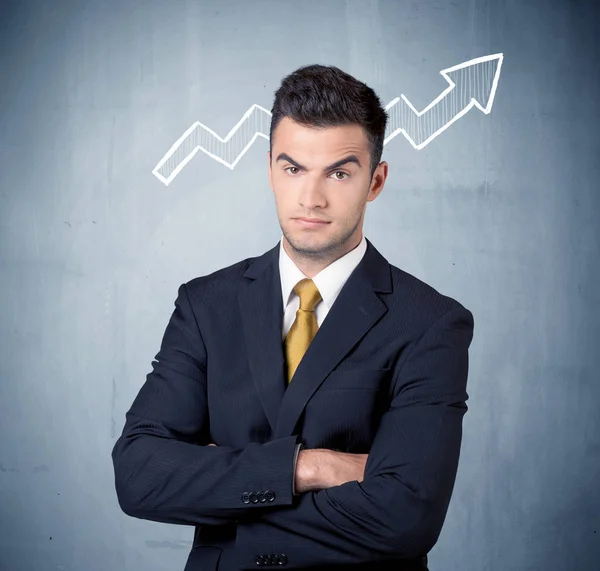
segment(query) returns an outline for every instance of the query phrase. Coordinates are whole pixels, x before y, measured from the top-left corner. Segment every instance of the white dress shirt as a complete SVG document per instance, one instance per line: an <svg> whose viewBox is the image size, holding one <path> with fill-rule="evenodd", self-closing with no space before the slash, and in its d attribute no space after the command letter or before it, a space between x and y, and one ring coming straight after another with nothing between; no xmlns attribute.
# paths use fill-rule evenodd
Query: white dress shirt
<svg viewBox="0 0 600 571"><path fill-rule="evenodd" d="M364 233L361 242L352 250L326 267L312 278L321 295L322 299L315 308L315 313L319 327L327 315L343 286L353 271L362 259L367 249L366 239ZM284 315L282 331L283 340L294 322L299 305L299 297L293 290L296 284L307 277L295 264L283 248L283 236L280 244L279 265Z"/></svg>

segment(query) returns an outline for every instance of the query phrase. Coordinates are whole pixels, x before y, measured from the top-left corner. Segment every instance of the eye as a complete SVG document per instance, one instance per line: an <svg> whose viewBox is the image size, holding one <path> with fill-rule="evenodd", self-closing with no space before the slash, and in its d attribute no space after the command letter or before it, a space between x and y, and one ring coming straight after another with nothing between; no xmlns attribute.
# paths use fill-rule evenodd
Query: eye
<svg viewBox="0 0 600 571"><path fill-rule="evenodd" d="M289 174L294 175L298 173L299 171L298 167L293 166L289 166L284 169L285 172L286 170ZM295 172L292 172L292 168L293 170Z"/></svg>
<svg viewBox="0 0 600 571"><path fill-rule="evenodd" d="M333 174L335 179L338 180L345 180L345 178L349 177L349 174L342 171L335 171ZM340 175L342 176L337 176Z"/></svg>

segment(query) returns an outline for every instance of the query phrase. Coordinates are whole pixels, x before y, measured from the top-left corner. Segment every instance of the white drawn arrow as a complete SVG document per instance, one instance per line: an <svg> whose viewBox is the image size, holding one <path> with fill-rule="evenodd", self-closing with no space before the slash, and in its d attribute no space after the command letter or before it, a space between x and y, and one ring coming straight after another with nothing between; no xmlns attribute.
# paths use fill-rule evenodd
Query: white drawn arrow
<svg viewBox="0 0 600 571"><path fill-rule="evenodd" d="M388 121L384 143L386 144L398 134L402 133L415 149L420 150L475 106L486 114L490 114L495 96L503 60L503 54L499 53L474 59L440 71L442 75L450 85L440 95L421 111L417 111L404 94L390 102L386 107L388 114Z"/></svg>
<svg viewBox="0 0 600 571"><path fill-rule="evenodd" d="M439 72L450 85L440 95L421 111L417 111L404 94L387 104L388 120L384 141L384 145L401 133L415 149L420 150L475 106L487 115L491 111L499 79L504 54L500 53L473 59ZM197 121L189 127L160 160L152 172L167 187L199 150L232 170L258 137L269 139L271 112L254 103L224 138L205 125Z"/></svg>

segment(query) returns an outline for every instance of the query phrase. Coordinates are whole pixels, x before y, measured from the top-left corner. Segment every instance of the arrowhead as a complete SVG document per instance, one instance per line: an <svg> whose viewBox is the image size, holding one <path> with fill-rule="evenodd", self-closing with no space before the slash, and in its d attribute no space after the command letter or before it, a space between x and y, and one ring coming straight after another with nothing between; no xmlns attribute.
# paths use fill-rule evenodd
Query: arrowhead
<svg viewBox="0 0 600 571"><path fill-rule="evenodd" d="M466 98L473 101L475 106L488 115L491 110L500 74L504 54L500 53L471 60L441 71L442 76L456 85L456 89Z"/></svg>

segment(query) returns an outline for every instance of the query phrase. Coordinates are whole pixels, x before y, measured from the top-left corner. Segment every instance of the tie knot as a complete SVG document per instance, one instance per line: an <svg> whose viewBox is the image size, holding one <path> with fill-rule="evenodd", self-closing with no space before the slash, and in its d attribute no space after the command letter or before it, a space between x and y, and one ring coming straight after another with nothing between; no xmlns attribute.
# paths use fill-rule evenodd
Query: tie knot
<svg viewBox="0 0 600 571"><path fill-rule="evenodd" d="M294 290L300 299L300 309L306 311L314 311L315 306L322 300L320 292L312 280L307 278L298 282L294 288Z"/></svg>

